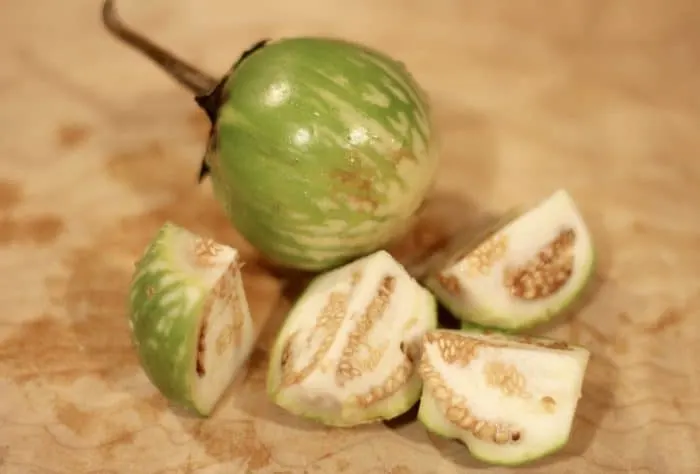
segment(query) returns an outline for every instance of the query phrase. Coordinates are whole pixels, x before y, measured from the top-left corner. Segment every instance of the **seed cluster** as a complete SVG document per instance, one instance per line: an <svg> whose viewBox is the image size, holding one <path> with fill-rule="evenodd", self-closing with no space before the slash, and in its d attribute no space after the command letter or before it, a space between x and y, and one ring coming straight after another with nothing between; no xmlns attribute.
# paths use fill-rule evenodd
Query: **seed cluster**
<svg viewBox="0 0 700 474"><path fill-rule="evenodd" d="M356 397L357 404L362 407L367 407L379 401L387 398L397 392L401 387L405 385L413 373L415 367L408 358L404 358L399 366L398 365L382 384L373 387L365 393Z"/></svg>
<svg viewBox="0 0 700 474"><path fill-rule="evenodd" d="M212 259L223 251L223 246L219 244L212 239L211 238L197 237L194 242L194 250L193 254L195 259L195 265L205 267L212 264Z"/></svg>
<svg viewBox="0 0 700 474"><path fill-rule="evenodd" d="M357 359L352 366L359 368L359 374L365 374L374 370L375 370L384 356L389 346L388 341L386 341L381 343L378 347L373 347L366 343L360 343L357 348L361 348L367 351L367 356L361 359L358 356ZM335 373L339 374L340 370Z"/></svg>
<svg viewBox="0 0 700 474"><path fill-rule="evenodd" d="M474 338L468 338L450 333L427 333L424 337L424 344L436 344L443 360L449 364L457 364L461 367L464 367L470 363L477 354L478 348L485 344Z"/></svg>
<svg viewBox="0 0 700 474"><path fill-rule="evenodd" d="M419 365L419 372L425 383L431 390L431 394L441 406L446 407L444 413L446 418L457 426L472 433L477 439L498 444L514 443L522 440L522 431L508 424L479 419L468 408L466 399L458 395L451 389L435 367L429 362L428 357L424 355ZM480 347L488 344L475 338L471 338L449 333L431 333L424 338L424 343L437 345L443 358L448 364L457 363L467 365L473 358Z"/></svg>
<svg viewBox="0 0 700 474"><path fill-rule="evenodd" d="M366 372L374 370L385 352L386 346L382 349L371 347L366 341L368 335L377 321L381 318L389 304L392 295L396 287L396 278L392 276L385 276L381 281L377 293L368 306L349 335L347 344L343 349L336 373L336 381L341 387L348 381L361 376ZM361 358L357 355L362 347L368 351L369 357Z"/></svg>
<svg viewBox="0 0 700 474"><path fill-rule="evenodd" d="M508 249L508 237L504 234L495 234L483 242L466 257L468 268L468 275L472 277L488 275L494 265L504 257Z"/></svg>
<svg viewBox="0 0 700 474"><path fill-rule="evenodd" d="M239 273L240 265L239 261L234 261L212 289L211 297L206 299L202 312L202 321L198 337L196 363L196 372L200 377L206 375L206 370L204 362L206 347L206 336L215 299L221 301L224 306L232 309L232 320L226 324L217 337L215 344L216 355L220 356L232 345L240 345L243 337L242 331L245 323L245 317L238 292L235 287L235 281Z"/></svg>
<svg viewBox="0 0 700 474"><path fill-rule="evenodd" d="M309 363L300 370L294 370L291 363L293 354L293 344L297 338L298 333L292 334L288 339L283 350L281 367L282 371L282 385L287 386L301 383L304 379L310 375L321 362L328 352L343 321L348 306L349 293L341 292L331 292L327 303L322 310L318 320L312 331L320 333L325 333L318 350L313 354Z"/></svg>
<svg viewBox="0 0 700 474"><path fill-rule="evenodd" d="M515 396L523 398L527 398L531 396L526 389L526 381L524 376L514 365L504 363L500 361L492 361L484 366L484 375L487 385L499 389L504 395L511 396Z"/></svg>
<svg viewBox="0 0 700 474"><path fill-rule="evenodd" d="M520 267L506 269L504 273L504 284L512 296L525 300L535 300L550 296L558 291L569 279L573 272L574 259L573 252L573 246L576 236L574 230L570 228L565 228L554 239L538 252L536 256Z"/></svg>

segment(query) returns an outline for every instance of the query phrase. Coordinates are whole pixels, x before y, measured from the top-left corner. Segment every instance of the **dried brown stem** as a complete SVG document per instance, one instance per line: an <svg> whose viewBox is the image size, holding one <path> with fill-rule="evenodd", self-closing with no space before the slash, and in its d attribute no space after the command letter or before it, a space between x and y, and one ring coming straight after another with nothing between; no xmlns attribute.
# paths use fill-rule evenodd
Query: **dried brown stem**
<svg viewBox="0 0 700 474"><path fill-rule="evenodd" d="M119 39L142 53L168 73L175 80L198 96L206 96L214 90L219 81L155 44L145 37L125 25L118 15L113 0L105 0L102 9L102 20L107 30Z"/></svg>

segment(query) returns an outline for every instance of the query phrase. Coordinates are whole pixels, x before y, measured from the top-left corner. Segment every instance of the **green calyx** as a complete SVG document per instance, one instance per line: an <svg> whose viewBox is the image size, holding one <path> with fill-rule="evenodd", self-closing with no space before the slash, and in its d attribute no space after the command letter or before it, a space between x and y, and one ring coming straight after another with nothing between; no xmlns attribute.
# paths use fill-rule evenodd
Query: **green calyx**
<svg viewBox="0 0 700 474"><path fill-rule="evenodd" d="M200 183L211 171L207 158L213 156L218 147L217 144L218 139L216 126L220 109L227 100L227 94L226 89L230 75L244 60L252 54L265 46L270 41L266 39L257 42L244 52L233 66L230 73L225 76L216 86L213 91L195 96L195 100L200 107L204 110L211 123L211 128L207 147L207 151L200 168L199 179Z"/></svg>

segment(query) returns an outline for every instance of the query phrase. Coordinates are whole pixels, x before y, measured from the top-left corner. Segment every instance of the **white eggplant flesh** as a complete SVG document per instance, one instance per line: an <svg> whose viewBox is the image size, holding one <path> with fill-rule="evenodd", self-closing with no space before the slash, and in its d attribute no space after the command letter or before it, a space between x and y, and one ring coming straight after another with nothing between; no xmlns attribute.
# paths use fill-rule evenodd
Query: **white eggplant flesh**
<svg viewBox="0 0 700 474"><path fill-rule="evenodd" d="M296 302L279 333L271 353L267 384L269 396L273 402L292 414L314 420L326 425L348 427L390 419L405 413L418 401L421 391L421 380L416 370L418 349L423 334L437 326L437 308L434 296L409 275L403 266L385 251L381 250L316 277Z"/></svg>
<svg viewBox="0 0 700 474"><path fill-rule="evenodd" d="M524 212L492 232L477 245L471 244L455 251L429 274L425 284L455 317L477 325L516 332L544 323L562 313L578 301L592 279L595 265L594 245L588 227L570 195L564 190L559 190L536 206Z"/></svg>
<svg viewBox="0 0 700 474"><path fill-rule="evenodd" d="M423 340L419 372L424 382L418 418L429 431L444 437L461 441L469 450L472 456L489 464L508 465L520 465L545 457L563 448L569 440L590 354L587 349L551 339L472 331L448 330L439 329L426 333Z"/></svg>

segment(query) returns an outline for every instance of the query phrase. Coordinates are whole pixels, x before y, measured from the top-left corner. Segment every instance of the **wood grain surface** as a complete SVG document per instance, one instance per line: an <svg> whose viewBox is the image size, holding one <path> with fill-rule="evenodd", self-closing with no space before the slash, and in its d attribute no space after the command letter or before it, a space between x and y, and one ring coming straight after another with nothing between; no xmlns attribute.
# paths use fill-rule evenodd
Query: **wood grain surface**
<svg viewBox="0 0 700 474"><path fill-rule="evenodd" d="M482 472L461 445L429 436L415 421L348 430L326 429L287 415L266 400L262 386L270 338L299 286L297 281L275 277L227 223L207 183L195 184L208 127L192 98L146 60L114 40L101 27L96 1L5 0L0 7L0 326L0 474L89 473L375 473L410 474ZM520 470L526 473L696 473L700 468L700 151L700 1L586 0L498 2L447 0L319 1L121 0L120 12L130 23L214 74L222 74L243 49L262 37L307 34L336 34L378 47L403 60L433 98L444 149L437 186L410 234L391 250L404 261L462 228L521 203L533 203L559 188L567 188L579 204L599 246L599 267L591 294L581 308L543 331L587 347L593 352L570 444L561 453ZM165 219L239 247L246 257L245 284L255 317L270 318L247 375L231 389L217 414L207 421L196 420L171 409L145 378L130 347L124 299L133 262Z"/></svg>

